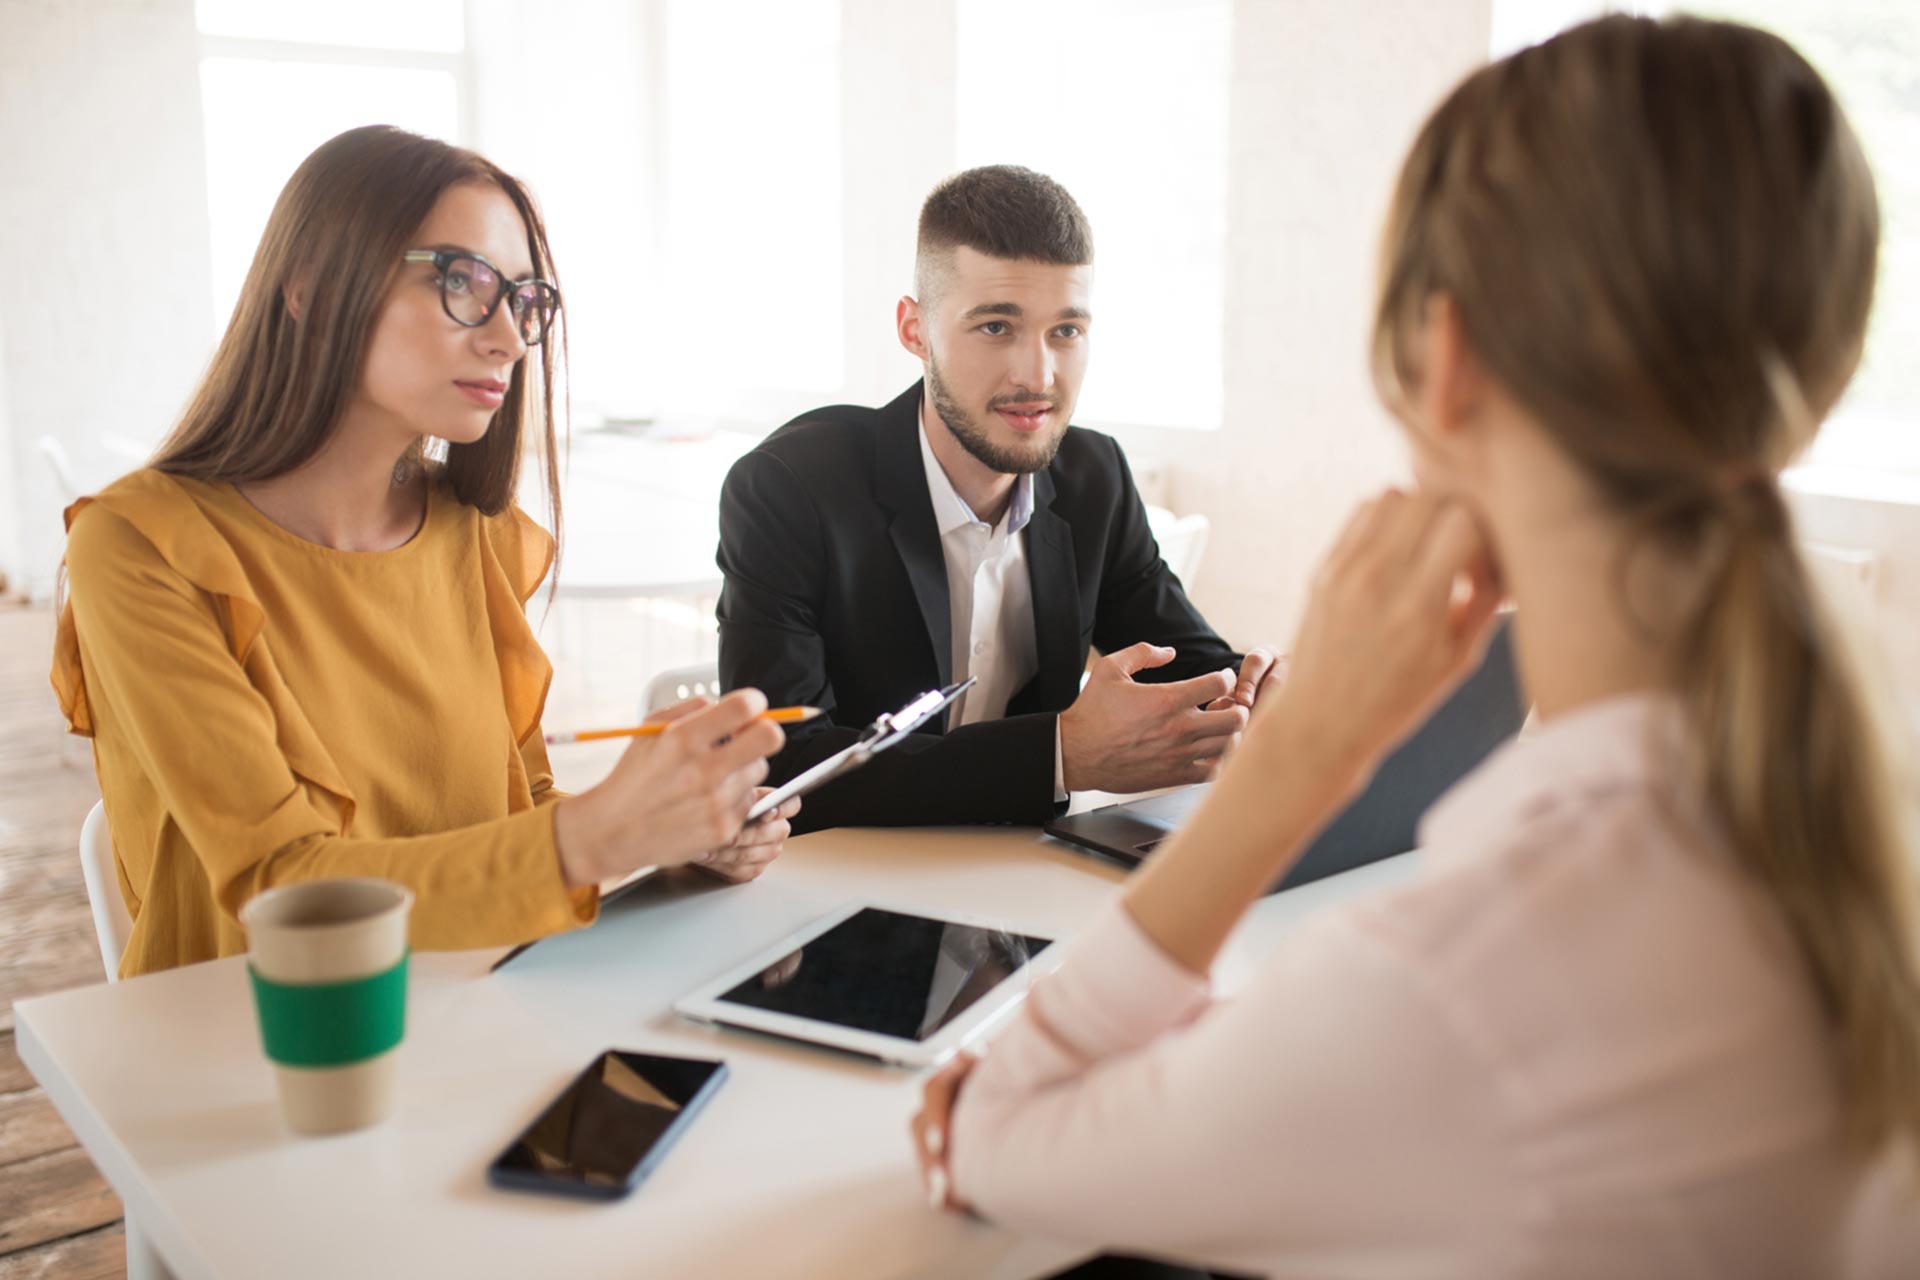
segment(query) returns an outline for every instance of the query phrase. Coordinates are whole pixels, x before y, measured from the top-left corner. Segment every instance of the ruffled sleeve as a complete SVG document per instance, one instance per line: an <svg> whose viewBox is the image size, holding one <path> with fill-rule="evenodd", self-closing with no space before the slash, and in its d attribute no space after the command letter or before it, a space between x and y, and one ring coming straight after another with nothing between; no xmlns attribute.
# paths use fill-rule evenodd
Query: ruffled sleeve
<svg viewBox="0 0 1920 1280"><path fill-rule="evenodd" d="M332 797L343 834L351 828L356 801L341 772L289 691L260 638L266 615L237 555L182 486L170 476L150 469L132 473L97 494L81 498L66 509L63 520L71 540L82 514L95 505L117 517L151 549L178 580L201 594L213 610L228 651L271 712L279 751L295 774ZM58 623L51 680L72 733L93 736L94 717L72 600L63 605Z"/></svg>
<svg viewBox="0 0 1920 1280"><path fill-rule="evenodd" d="M525 608L553 565L555 544L551 535L515 504L497 516L482 518L488 618L499 669L504 703L518 755L508 764L523 780L534 805L562 798L556 789L540 723L552 678L552 666L539 644Z"/></svg>
<svg viewBox="0 0 1920 1280"><path fill-rule="evenodd" d="M526 606L552 566L555 545L552 536L515 504L497 516L482 517L488 617L500 670L503 694L515 742L522 743L537 729L551 682L552 668L526 615Z"/></svg>

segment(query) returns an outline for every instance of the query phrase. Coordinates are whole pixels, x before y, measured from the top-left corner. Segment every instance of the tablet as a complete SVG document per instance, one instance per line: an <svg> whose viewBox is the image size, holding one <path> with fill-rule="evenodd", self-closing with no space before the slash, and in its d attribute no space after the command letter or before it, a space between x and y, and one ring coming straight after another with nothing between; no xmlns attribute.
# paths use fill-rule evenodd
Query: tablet
<svg viewBox="0 0 1920 1280"><path fill-rule="evenodd" d="M937 1066L1010 1012L1057 957L1049 939L1009 931L983 921L933 917L858 902L813 923L759 953L677 1002L673 1008L685 1017L768 1033L910 1066Z"/></svg>

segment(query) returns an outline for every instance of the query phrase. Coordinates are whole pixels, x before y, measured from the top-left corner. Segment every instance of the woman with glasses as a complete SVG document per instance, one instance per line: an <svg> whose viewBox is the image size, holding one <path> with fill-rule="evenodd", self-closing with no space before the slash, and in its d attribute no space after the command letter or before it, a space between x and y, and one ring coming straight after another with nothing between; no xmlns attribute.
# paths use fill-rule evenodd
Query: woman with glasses
<svg viewBox="0 0 1920 1280"><path fill-rule="evenodd" d="M554 561L556 543L513 502L524 447L538 440L555 533L560 504L552 412L560 299L544 227L526 187L477 154L394 129L370 126L334 137L303 162L278 199L223 340L184 415L151 464L67 510L69 599L57 639L53 679L73 731L90 735L132 930L120 971L126 976L244 951L237 910L272 884L333 876L376 875L413 889L412 944L437 949L515 943L591 921L600 883L644 866L698 862L731 879L751 878L780 850L794 806L748 828L742 823L769 755L783 743L757 691L684 707L664 734L637 741L603 783L574 798L555 792L540 722L551 673L524 610Z"/></svg>
<svg viewBox="0 0 1920 1280"><path fill-rule="evenodd" d="M1408 435L1419 492L1378 497L1355 514L1320 568L1280 696L1261 705L1206 803L1086 932L986 1057L933 1080L917 1134L932 1196L1026 1230L1285 1277L1809 1277L1920 1274L1920 1196L1911 1177L1867 1175L1909 1161L1920 1141L1920 1017L1912 832L1871 691L1857 679L1799 553L1778 476L1843 392L1859 360L1874 286L1879 223L1873 180L1846 117L1818 73L1777 37L1733 24L1610 16L1477 71L1437 107L1404 163L1385 231L1374 335L1376 377ZM1422 823L1422 874L1410 886L1322 913L1279 944L1246 990L1216 1002L1206 981L1230 929L1475 657L1502 595L1514 601L1517 656L1541 722L1442 800Z"/></svg>

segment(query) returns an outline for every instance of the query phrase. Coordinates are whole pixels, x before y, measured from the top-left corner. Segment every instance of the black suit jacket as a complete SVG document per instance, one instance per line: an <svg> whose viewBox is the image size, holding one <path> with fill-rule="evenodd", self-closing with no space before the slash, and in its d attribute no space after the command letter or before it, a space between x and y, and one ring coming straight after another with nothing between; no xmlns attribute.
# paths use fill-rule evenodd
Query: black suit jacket
<svg viewBox="0 0 1920 1280"><path fill-rule="evenodd" d="M837 405L804 415L780 428L733 466L723 488L720 507L719 665L723 688L759 687L773 705L816 704L828 714L790 729L788 746L771 761L770 783L779 783L852 742L876 717L951 681L951 630L946 571L918 438L921 388L918 383L883 409ZM1025 532L1039 672L1010 702L1005 719L946 729L943 715L866 765L809 795L796 822L797 832L839 825L930 825L976 822L1040 823L1053 814L1056 716L1074 701L1091 645L1106 653L1143 640L1176 648L1177 659L1136 678L1172 681L1239 664L1240 658L1207 626L1160 555L1123 454L1110 436L1070 426L1051 465L1034 477L1034 512Z"/></svg>

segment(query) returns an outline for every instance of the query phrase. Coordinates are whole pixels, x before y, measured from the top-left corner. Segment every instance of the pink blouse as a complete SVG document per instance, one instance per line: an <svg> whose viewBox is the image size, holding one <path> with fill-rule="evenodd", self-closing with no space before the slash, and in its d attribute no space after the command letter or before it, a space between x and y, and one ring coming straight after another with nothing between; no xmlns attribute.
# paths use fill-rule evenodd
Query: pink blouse
<svg viewBox="0 0 1920 1280"><path fill-rule="evenodd" d="M967 1081L952 1123L951 1164L956 1191L989 1218L1037 1234L1265 1273L1317 1277L1812 1277L1845 1274L1845 1237L1867 1235L1883 1265L1920 1267L1915 1200L1884 1195L1871 1225L1846 1229L1859 1178L1840 1155L1837 1081L1812 983L1781 917L1733 864L1707 824L1678 798L1653 744L1679 728L1670 704L1633 697L1576 711L1505 747L1437 805L1420 828L1427 870L1410 886L1322 913L1279 946L1245 991L1226 1001L1160 951L1117 904L1088 929Z"/></svg>

